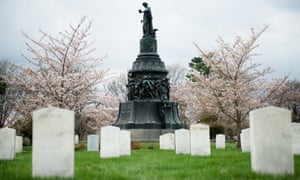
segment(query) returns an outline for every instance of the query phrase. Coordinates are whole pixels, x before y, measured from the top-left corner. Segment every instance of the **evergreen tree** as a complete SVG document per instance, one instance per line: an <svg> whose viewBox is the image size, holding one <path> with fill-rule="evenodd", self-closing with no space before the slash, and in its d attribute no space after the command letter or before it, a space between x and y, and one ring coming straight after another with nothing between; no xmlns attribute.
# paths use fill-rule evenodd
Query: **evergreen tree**
<svg viewBox="0 0 300 180"><path fill-rule="evenodd" d="M194 57L189 64L189 66L190 68L195 70L199 72L201 76L202 75L206 77L208 77L211 72L211 67L206 65L203 61L201 57ZM189 79L192 81L195 81L195 79L194 79L192 74L188 74L187 77Z"/></svg>

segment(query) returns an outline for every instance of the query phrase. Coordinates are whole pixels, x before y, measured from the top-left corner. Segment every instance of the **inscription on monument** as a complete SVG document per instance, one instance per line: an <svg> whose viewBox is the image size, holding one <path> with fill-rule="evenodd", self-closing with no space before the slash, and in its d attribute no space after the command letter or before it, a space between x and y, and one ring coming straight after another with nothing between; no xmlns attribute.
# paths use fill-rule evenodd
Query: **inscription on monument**
<svg viewBox="0 0 300 180"><path fill-rule="evenodd" d="M125 108L127 109L123 109L123 111L121 113L121 119L128 120L130 119L131 113L130 111L132 110L129 108Z"/></svg>
<svg viewBox="0 0 300 180"><path fill-rule="evenodd" d="M125 121L126 122L131 120L131 118L133 110L133 104L129 103L125 103L127 104L121 104L122 108L122 109L120 113L120 119L121 121Z"/></svg>

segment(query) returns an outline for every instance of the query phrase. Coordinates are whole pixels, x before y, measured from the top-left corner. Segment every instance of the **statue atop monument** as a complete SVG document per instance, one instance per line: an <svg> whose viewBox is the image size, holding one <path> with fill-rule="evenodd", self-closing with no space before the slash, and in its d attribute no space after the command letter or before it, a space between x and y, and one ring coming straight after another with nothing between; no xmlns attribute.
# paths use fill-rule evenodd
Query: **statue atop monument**
<svg viewBox="0 0 300 180"><path fill-rule="evenodd" d="M152 20L151 8L147 5L149 4L145 2L141 5L143 5L145 9L144 10L143 12L140 8L139 11L139 13L143 13L144 14L143 16L143 20L141 21L143 24L143 35L146 36L153 36L154 38L155 34L155 31L157 31L157 29L153 29Z"/></svg>

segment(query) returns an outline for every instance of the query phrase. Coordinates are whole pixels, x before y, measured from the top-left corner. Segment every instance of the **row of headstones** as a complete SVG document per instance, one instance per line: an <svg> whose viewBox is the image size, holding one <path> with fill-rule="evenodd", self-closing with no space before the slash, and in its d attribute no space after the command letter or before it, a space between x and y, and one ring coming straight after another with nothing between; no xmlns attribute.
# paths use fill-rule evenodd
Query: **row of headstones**
<svg viewBox="0 0 300 180"><path fill-rule="evenodd" d="M186 129L183 129L175 130L175 134L173 133L168 133L164 134L159 137L159 145L160 149L169 150L175 150L176 154L190 154L193 156L209 156L211 153L211 149L209 135L209 126L204 124L198 123L200 124L194 124L190 126L190 130ZM219 149L224 149L225 147L225 135L223 134L218 134L216 137L216 148Z"/></svg>
<svg viewBox="0 0 300 180"><path fill-rule="evenodd" d="M107 158L125 156L130 156L131 154L131 135L130 131L124 130L120 130L120 128L119 127L111 126L107 126L101 128L100 154L101 159L102 158Z"/></svg>
<svg viewBox="0 0 300 180"><path fill-rule="evenodd" d="M101 145L99 135L95 134L91 134L87 136L87 151L89 152L94 151L99 152L100 150L100 157L102 158L111 157L130 156L131 154L131 135L130 131L122 130L120 130L120 128L112 126L101 127ZM75 144L79 144L77 143L76 142L76 137L75 139ZM102 151L101 149L100 147L102 147Z"/></svg>
<svg viewBox="0 0 300 180"><path fill-rule="evenodd" d="M67 110L52 107L41 109L33 112L33 134L32 157L32 174L34 177L39 176L47 176L70 177L74 177L74 112ZM291 115L290 111L284 109L273 107L269 107L250 112L250 126L251 162L251 167L256 172L275 174L294 174L294 163L292 145L292 136L290 124L291 119ZM195 146L189 150L192 155L210 155L209 127L206 125L198 124L190 127L190 147ZM120 155L120 129L116 127L104 127L101 131L101 147L100 157L116 157ZM117 139L116 143L112 143L112 139ZM114 149L119 149L112 153Z"/></svg>
<svg viewBox="0 0 300 180"><path fill-rule="evenodd" d="M32 151L32 177L74 177L74 144L77 143L78 136L74 138L74 113L73 111L52 107L48 107L33 112L32 115L33 122ZM117 127L109 126L101 128L101 147L100 156L101 158L114 157L118 157L124 155L131 155L131 145L130 132L121 130ZM0 158L3 153L8 157L3 159L15 158L15 153L16 129L4 128L0 130ZM97 136L93 135L89 137L88 148L96 148L99 152L99 135L97 140ZM89 147L91 143L96 147Z"/></svg>
<svg viewBox="0 0 300 180"><path fill-rule="evenodd" d="M243 151L251 151L251 167L254 172L276 175L294 174L294 154L298 154L300 141L300 126L293 124L291 128L291 112L286 109L271 106L264 108L258 109L250 112L250 130L243 130L241 136L241 140ZM175 146L176 154L184 153L182 154L201 155L210 155L209 130L208 126L201 124L197 124L190 127L190 132L187 130L175 130ZM174 142L174 135L170 134L160 136L160 145L161 149L173 149L171 142ZM218 135L216 140L218 145Z"/></svg>
<svg viewBox="0 0 300 180"><path fill-rule="evenodd" d="M291 123L292 140L292 144L293 154L296 155L300 155L300 123ZM242 130L240 135L241 139L241 146L242 152L251 152L250 139L250 128L247 128Z"/></svg>
<svg viewBox="0 0 300 180"><path fill-rule="evenodd" d="M17 153L21 153L23 150L23 137L21 136L16 136L16 130L11 128L7 128L1 128L0 131L0 160L12 160L15 158L15 154Z"/></svg>

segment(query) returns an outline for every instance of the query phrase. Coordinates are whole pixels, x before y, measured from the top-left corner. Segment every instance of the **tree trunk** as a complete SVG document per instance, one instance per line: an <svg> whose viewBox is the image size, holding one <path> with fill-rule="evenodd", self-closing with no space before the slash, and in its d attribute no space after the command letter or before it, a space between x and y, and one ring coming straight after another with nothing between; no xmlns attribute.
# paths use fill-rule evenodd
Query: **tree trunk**
<svg viewBox="0 0 300 180"><path fill-rule="evenodd" d="M237 144L237 148L241 148L241 138L240 140L241 129L242 127L241 126L241 122L239 119L236 123L236 127L237 125L236 130Z"/></svg>

